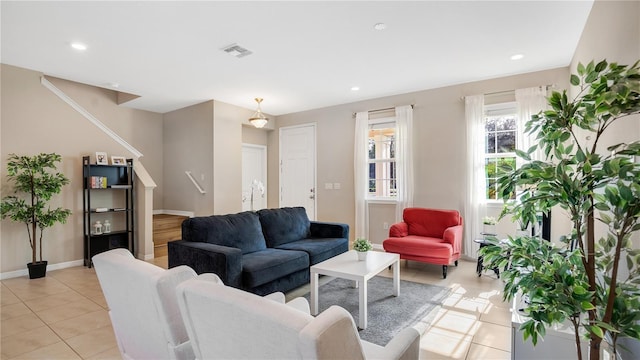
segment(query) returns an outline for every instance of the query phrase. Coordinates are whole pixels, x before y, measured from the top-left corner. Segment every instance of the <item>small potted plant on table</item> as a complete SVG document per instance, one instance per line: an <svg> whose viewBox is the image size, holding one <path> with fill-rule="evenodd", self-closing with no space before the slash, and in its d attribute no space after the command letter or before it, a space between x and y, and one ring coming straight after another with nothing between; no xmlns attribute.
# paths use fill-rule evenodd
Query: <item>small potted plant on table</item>
<svg viewBox="0 0 640 360"><path fill-rule="evenodd" d="M354 241L353 245L353 249L357 252L358 258L359 261L366 260L366 258L368 251L372 249L372 245L367 239L363 238L358 238Z"/></svg>
<svg viewBox="0 0 640 360"><path fill-rule="evenodd" d="M495 218L493 217L487 216L483 218L483 234L486 235L491 235L495 236L497 234L496 231L496 226L497 222Z"/></svg>

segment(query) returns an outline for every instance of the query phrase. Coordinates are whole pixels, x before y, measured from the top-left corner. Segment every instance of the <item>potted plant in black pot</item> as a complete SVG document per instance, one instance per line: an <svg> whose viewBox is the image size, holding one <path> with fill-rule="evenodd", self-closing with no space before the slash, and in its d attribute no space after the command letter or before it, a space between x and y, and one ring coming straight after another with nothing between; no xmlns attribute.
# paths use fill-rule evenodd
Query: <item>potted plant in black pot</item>
<svg viewBox="0 0 640 360"><path fill-rule="evenodd" d="M61 156L54 153L47 154L43 153L33 156L20 156L13 154L9 155L7 166L7 178L13 183L15 195L5 196L0 203L0 212L2 219L8 218L16 222L24 223L27 228L28 239L32 252L32 261L28 265L30 279L45 277L47 262L42 260L42 252L43 230L58 223L65 223L72 211L62 208L51 209L48 203L52 196L60 193L63 186L70 182L62 173L56 172L56 163L61 161Z"/></svg>
<svg viewBox="0 0 640 360"><path fill-rule="evenodd" d="M640 118L640 63L629 66L603 61L598 63L578 64L577 74L571 75L570 82L579 89L579 94L571 100L565 92L553 92L548 101L551 108L536 115L527 123L525 131L537 135L536 144L529 149L515 151L526 162L517 169L506 170L507 174L499 180L500 195L507 203L516 195L518 202L506 207L502 215L509 215L518 219L534 219L538 214L559 206L567 214L572 224L572 229L561 237L559 244L543 240L536 236L518 236L508 241L481 249L484 260L493 266L508 267L504 272L505 289L504 296L509 300L520 294L528 296L529 300L523 310L529 319L521 327L524 339L531 338L534 345L545 335L545 329L568 321L574 328L577 357L582 360L581 341L586 341L590 360L600 359L603 340L609 344L613 353L617 351L617 341L621 336L640 340L640 249L633 245L632 236L637 236L640 224L640 140L624 143L604 143L611 138L605 135L614 123L625 120L638 122ZM532 155L538 147L544 154L544 159L534 159Z"/></svg>

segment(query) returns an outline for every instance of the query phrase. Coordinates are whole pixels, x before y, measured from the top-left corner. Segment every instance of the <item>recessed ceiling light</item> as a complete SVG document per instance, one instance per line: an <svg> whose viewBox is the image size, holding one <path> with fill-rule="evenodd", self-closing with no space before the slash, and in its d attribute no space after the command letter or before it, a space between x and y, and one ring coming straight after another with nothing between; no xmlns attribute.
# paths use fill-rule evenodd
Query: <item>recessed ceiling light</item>
<svg viewBox="0 0 640 360"><path fill-rule="evenodd" d="M385 30L387 27L388 26L384 23L377 23L374 25L374 29L377 30Z"/></svg>
<svg viewBox="0 0 640 360"><path fill-rule="evenodd" d="M361 89L357 86L353 86L352 88L351 86L351 91L357 91Z"/></svg>
<svg viewBox="0 0 640 360"><path fill-rule="evenodd" d="M511 60L519 60L524 58L524 55L522 54L515 54L510 57Z"/></svg>
<svg viewBox="0 0 640 360"><path fill-rule="evenodd" d="M87 46L85 44L78 42L73 42L72 44L71 42L71 47L77 50L83 51L87 49Z"/></svg>

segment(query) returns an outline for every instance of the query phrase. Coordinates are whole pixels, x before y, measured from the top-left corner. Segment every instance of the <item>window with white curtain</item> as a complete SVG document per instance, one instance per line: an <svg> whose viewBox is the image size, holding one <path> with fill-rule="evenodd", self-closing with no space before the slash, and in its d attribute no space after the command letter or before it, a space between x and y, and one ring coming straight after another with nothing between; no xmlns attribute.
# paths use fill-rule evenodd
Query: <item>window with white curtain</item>
<svg viewBox="0 0 640 360"><path fill-rule="evenodd" d="M514 169L516 165L516 145L519 137L522 136L521 131L518 127L516 102L489 105L484 106L484 168L485 198L488 200L499 200L498 191L498 179L505 173L504 169L507 167Z"/></svg>
<svg viewBox="0 0 640 360"><path fill-rule="evenodd" d="M414 183L413 146L413 105L404 105L385 110L394 110L395 116L391 117L370 119L368 111L355 113L354 163L355 219L355 237L368 237L368 203L376 201L388 202L395 204L396 221L402 221L402 213L405 208L413 206Z"/></svg>
<svg viewBox="0 0 640 360"><path fill-rule="evenodd" d="M386 118L382 119L369 120L368 133L368 191L367 198L372 199L395 199L397 195L396 160L395 156L396 140L396 123L395 118Z"/></svg>

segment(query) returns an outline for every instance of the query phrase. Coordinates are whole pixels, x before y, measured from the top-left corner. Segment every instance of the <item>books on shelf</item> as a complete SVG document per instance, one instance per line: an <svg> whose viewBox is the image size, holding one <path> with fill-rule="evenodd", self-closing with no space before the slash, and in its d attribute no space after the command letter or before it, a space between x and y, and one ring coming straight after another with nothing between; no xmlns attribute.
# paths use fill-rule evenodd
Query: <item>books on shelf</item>
<svg viewBox="0 0 640 360"><path fill-rule="evenodd" d="M131 185L121 184L114 184L109 186L111 187L109 188L120 189L126 189L131 187Z"/></svg>
<svg viewBox="0 0 640 360"><path fill-rule="evenodd" d="M107 179L106 177L98 176L91 176L91 182L90 187L96 189L103 188L107 188Z"/></svg>
<svg viewBox="0 0 640 360"><path fill-rule="evenodd" d="M110 210L109 208L99 207L101 208L95 208L94 211L97 212L106 212Z"/></svg>

